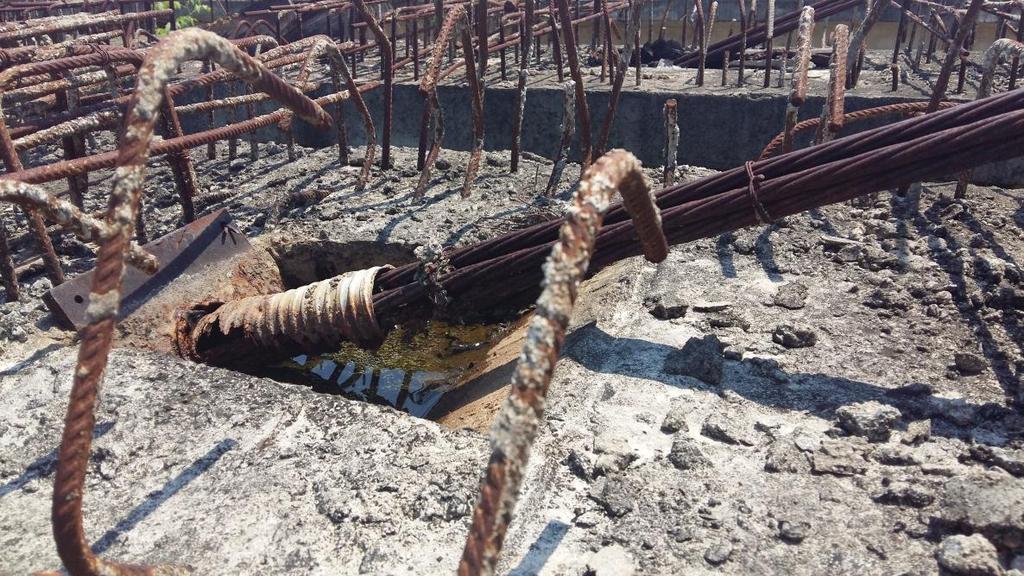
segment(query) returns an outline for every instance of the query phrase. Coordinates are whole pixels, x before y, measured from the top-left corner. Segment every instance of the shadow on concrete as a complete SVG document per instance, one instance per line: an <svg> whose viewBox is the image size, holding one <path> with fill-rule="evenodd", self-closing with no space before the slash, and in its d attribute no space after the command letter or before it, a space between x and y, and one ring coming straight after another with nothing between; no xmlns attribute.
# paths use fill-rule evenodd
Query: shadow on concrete
<svg viewBox="0 0 1024 576"><path fill-rule="evenodd" d="M34 480L51 476L54 472L57 461L57 448L29 464L20 475L0 486L0 498L19 490ZM113 421L96 424L93 433L94 442L114 427Z"/></svg>
<svg viewBox="0 0 1024 576"><path fill-rule="evenodd" d="M232 439L225 439L165 484L163 488L148 495L146 499L132 510L126 517L100 537L92 546L93 553L99 555L108 550L120 536L132 530L136 525L147 517L161 505L214 465L225 453L236 447L238 443Z"/></svg>
<svg viewBox="0 0 1024 576"><path fill-rule="evenodd" d="M553 520L548 523L535 541L531 544L529 549L517 566L509 572L509 576L530 576L540 573L548 560L557 548L571 526L559 521Z"/></svg>
<svg viewBox="0 0 1024 576"><path fill-rule="evenodd" d="M935 426L932 433L938 436L965 437L954 421L945 420L945 414L962 414L967 411L980 416L990 411L995 418L1010 410L992 405L973 404L962 399L941 398L930 394L882 387L870 383L817 373L785 373L773 360L754 358L738 361L726 361L723 382L716 387L691 377L668 375L663 370L664 360L676 347L640 339L616 337L607 333L592 322L577 329L567 338L563 356L574 360L592 371L659 381L672 386L718 392L728 390L761 405L811 413L824 419L834 420L836 410L842 406L872 400L898 408L907 420L930 418L944 420L950 426Z"/></svg>
<svg viewBox="0 0 1024 576"><path fill-rule="evenodd" d="M736 239L732 232L720 235L716 241L716 252L721 269L722 275L727 278L737 278L731 243Z"/></svg>
<svg viewBox="0 0 1024 576"><path fill-rule="evenodd" d="M0 377L12 376L20 373L26 368L44 358L53 352L64 347L64 345L57 343L52 343L36 350L28 357L14 364L8 368L0 371Z"/></svg>
<svg viewBox="0 0 1024 576"><path fill-rule="evenodd" d="M1015 261L996 239L967 209L955 216L981 239L981 244L976 248L963 246L948 234L941 235L947 246L943 247L937 242L929 242L931 259L938 264L954 287L951 291L955 307L963 321L977 340L997 379L1009 398L1018 399L1022 393L1020 377L1011 364L1014 353L1005 351L993 333L988 323L981 316L982 309L975 307L969 296L970 288L962 272L973 264L964 260L962 250L966 249L972 259L979 254L979 248L987 248L1004 260L1016 266ZM922 237L928 237L930 225L942 225L944 218L942 211L948 204L935 202L924 212L920 211L921 190L929 190L924 186L910 190L896 215L903 227L911 223ZM1019 351L1024 351L1023 332L1013 314L1003 314L1000 321ZM996 287L996 284L976 275L975 280L982 293Z"/></svg>

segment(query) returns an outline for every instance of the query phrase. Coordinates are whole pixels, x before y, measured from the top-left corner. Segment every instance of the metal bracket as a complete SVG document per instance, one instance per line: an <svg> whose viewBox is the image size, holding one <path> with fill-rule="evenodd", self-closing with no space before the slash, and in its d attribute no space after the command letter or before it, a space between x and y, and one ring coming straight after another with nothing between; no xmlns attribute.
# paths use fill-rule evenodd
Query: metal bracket
<svg viewBox="0 0 1024 576"><path fill-rule="evenodd" d="M249 250L250 245L246 237L231 225L232 219L225 209L220 209L143 246L145 250L156 256L161 264L157 272L151 276L131 267L125 269L118 321L130 315L183 274L200 274L205 268ZM87 306L94 271L89 271L48 291L42 298L61 326L78 330L86 325L84 313Z"/></svg>

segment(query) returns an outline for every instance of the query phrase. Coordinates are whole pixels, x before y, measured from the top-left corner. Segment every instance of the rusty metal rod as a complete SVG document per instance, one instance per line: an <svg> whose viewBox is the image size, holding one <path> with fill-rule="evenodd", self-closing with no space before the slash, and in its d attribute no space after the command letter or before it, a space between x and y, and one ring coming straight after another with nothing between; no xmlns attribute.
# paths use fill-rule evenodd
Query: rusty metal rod
<svg viewBox="0 0 1024 576"><path fill-rule="evenodd" d="M54 535L59 555L66 569L73 575L105 576L136 574L142 569L104 560L94 555L85 536L82 513L85 479L95 422L94 409L100 382L107 363L120 302L124 257L132 236L144 178L146 160L157 117L163 104L167 80L183 61L208 57L248 82L279 97L287 107L321 127L330 125L330 117L320 106L283 82L269 70L222 38L206 31L193 28L175 32L148 51L138 76L136 91L126 118L106 222L111 232L100 247L86 317L89 323L82 329L78 360L60 447L54 485L52 516Z"/></svg>
<svg viewBox="0 0 1024 576"><path fill-rule="evenodd" d="M545 191L545 196L553 196L557 191L561 177L568 160L567 151L571 143L575 130L574 82L568 81L563 84L563 104L561 136Z"/></svg>
<svg viewBox="0 0 1024 576"><path fill-rule="evenodd" d="M629 152L614 150L597 160L583 176L565 222L560 228L560 240L552 250L545 271L543 286L511 384L511 391L498 414L491 430L492 453L480 485L480 495L472 515L472 522L458 571L461 576L490 576L494 572L518 497L531 447L543 416L548 388L560 351L579 287L588 268L603 216L617 190L623 198L623 202L632 216L647 259L652 262L661 262L667 255L667 242L661 230L659 215L639 163Z"/></svg>

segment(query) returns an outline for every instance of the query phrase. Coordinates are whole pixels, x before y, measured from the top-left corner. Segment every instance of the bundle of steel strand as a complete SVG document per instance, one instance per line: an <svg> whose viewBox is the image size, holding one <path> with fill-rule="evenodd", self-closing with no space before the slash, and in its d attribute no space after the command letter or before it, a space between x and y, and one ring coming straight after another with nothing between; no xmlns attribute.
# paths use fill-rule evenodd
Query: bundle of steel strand
<svg viewBox="0 0 1024 576"><path fill-rule="evenodd" d="M759 24L742 33L730 36L707 47L706 58L707 63L717 66L720 62L726 51L736 55L748 47L764 43L767 38L767 24ZM814 16L816 21L835 15L843 11L863 4L862 0L823 0L807 5L814 8ZM775 20L772 35L777 36L786 34L797 29L799 22L800 10L795 10ZM700 52L692 52L673 61L677 66L696 67L700 61Z"/></svg>
<svg viewBox="0 0 1024 576"><path fill-rule="evenodd" d="M1024 93L1013 91L834 140L829 143L784 154L660 191L657 196L667 236L672 243L681 243L756 224L760 219L777 218L910 182L952 174L962 166L971 166L1020 155L1022 136L1013 132L1024 113ZM450 298L464 305L486 306L527 290L533 296L540 278L540 267L557 235L559 222L545 222L448 253L444 258L451 270L431 281ZM410 304L422 304L428 288L416 279L421 266L413 263L380 274L375 304L379 316L385 317ZM597 244L593 270L636 253L634 232L621 206L609 210Z"/></svg>
<svg viewBox="0 0 1024 576"><path fill-rule="evenodd" d="M1024 141L1024 94L1017 90L757 162L699 180L664 189L657 196L665 235L671 245L705 238L907 183L950 174L965 168L1020 155ZM421 315L430 301L457 315L505 309L512 303L533 300L540 289L543 264L559 234L560 221L550 221L442 255L432 262L411 264L377 273L372 309L384 328L409 315ZM293 322L277 319L273 325L282 327L272 345L255 351L244 330L219 330L216 322L206 322L203 330L194 329L203 317L217 309L204 302L179 315L178 337L187 339L190 359L230 366L250 365L254 353L264 361L304 352L318 352ZM624 208L616 205L607 212L590 267L592 273L611 263L640 253L636 232ZM255 307L252 314L283 314L288 311Z"/></svg>

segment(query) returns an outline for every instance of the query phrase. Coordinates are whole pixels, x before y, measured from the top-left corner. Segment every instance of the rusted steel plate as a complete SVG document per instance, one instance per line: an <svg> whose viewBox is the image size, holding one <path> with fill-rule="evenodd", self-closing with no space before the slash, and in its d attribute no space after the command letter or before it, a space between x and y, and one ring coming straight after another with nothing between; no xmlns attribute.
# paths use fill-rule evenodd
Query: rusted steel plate
<svg viewBox="0 0 1024 576"><path fill-rule="evenodd" d="M142 247L156 256L161 264L157 272L150 276L132 267L126 267L118 320L128 316L183 274L200 274L209 266L249 250L250 245L246 237L231 226L232 218L225 209L220 209ZM44 294L44 300L60 324L68 328L80 329L86 324L84 313L88 304L89 290L94 272L90 271L54 288Z"/></svg>

